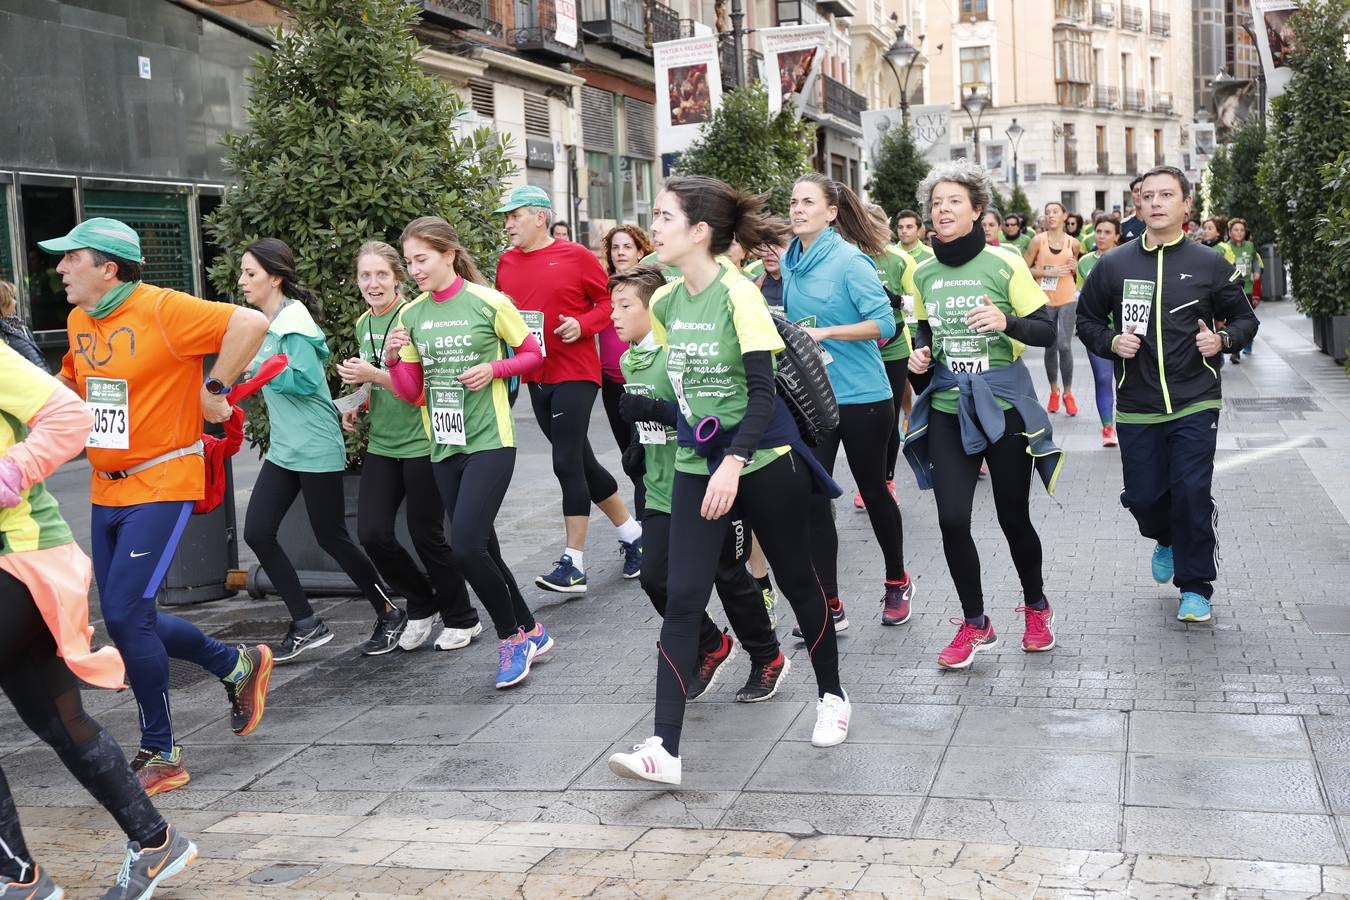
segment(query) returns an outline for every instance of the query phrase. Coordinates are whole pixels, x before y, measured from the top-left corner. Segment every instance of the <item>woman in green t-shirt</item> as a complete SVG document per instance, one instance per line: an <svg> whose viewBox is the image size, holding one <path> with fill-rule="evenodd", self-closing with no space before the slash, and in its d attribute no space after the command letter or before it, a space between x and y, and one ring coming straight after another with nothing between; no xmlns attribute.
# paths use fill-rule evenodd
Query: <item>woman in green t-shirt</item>
<svg viewBox="0 0 1350 900"><path fill-rule="evenodd" d="M397 645L404 650L416 650L430 637L438 613L445 627L433 645L438 650L462 649L483 630L476 611L471 606L463 577L454 561L444 533L444 511L430 465L431 444L424 430L420 410L396 397L382 359L387 336L406 304L400 292L407 277L397 250L382 241L365 242L356 255L355 274L358 287L369 308L356 322L359 355L341 362L336 369L343 382L367 393L362 408L342 413L343 428L354 433L362 409L369 412L366 452L362 467L358 501L358 539L382 576L407 602L409 621ZM405 501L408 532L425 572L419 568L394 534L398 511Z"/></svg>
<svg viewBox="0 0 1350 900"><path fill-rule="evenodd" d="M850 708L840 683L835 628L811 562L811 542L804 512L818 467L791 445L802 445L790 415L775 395L773 355L785 348L757 287L727 260L719 261L734 238L747 247L761 247L777 237L764 214L764 198L744 195L715 178L692 176L669 179L654 204L652 231L661 265L677 267L683 275L657 292L650 303L654 343L669 347L665 369L677 399L679 435L672 494L667 605L660 635L654 736L628 752L611 755L608 765L617 775L668 784L681 783L679 748L687 690L697 665L699 626L713 586L717 564L734 505L758 537L803 633L816 677L819 702L812 744L830 747L846 739Z"/></svg>
<svg viewBox="0 0 1350 900"><path fill-rule="evenodd" d="M1102 429L1102 445L1106 447L1118 446L1118 440L1114 427L1114 369L1112 361L1096 355L1089 349L1087 353L1094 378L1095 398ZM1104 216L1097 220L1093 233L1095 250L1086 253L1080 257L1077 266L1076 287L1080 292L1088 275L1102 254L1115 247L1119 240L1120 230L1119 221L1110 217Z"/></svg>
<svg viewBox="0 0 1350 900"><path fill-rule="evenodd" d="M1254 292L1256 278L1262 274L1262 260L1253 241L1249 240L1247 221L1237 216L1228 222L1228 239L1227 243L1233 258L1230 260L1243 280L1244 290L1253 308L1260 305L1260 295ZM1241 353L1251 354L1251 344L1240 348L1234 346L1229 360L1235 364L1241 364Z"/></svg>
<svg viewBox="0 0 1350 900"><path fill-rule="evenodd" d="M976 652L998 643L993 626L985 614L980 560L972 527L973 498L982 459L988 465L997 520L1005 536L1024 591L1024 651L1037 652L1054 648L1053 614L1043 592L1041 544L1028 512L1032 456L1058 454L1038 442L1047 441L1051 426L1020 356L1027 345L1050 347L1055 339L1054 320L1045 308L1047 300L1019 253L987 246L980 223L993 191L986 171L964 160L935 168L920 185L919 196L929 204L936 234L933 244L935 258L919 267L915 276L918 335L910 360L911 373L925 373L934 362L933 383L915 403L904 448L924 488L930 480L935 496L944 552L964 613L954 640L939 654L939 666L956 669L970 667Z"/></svg>

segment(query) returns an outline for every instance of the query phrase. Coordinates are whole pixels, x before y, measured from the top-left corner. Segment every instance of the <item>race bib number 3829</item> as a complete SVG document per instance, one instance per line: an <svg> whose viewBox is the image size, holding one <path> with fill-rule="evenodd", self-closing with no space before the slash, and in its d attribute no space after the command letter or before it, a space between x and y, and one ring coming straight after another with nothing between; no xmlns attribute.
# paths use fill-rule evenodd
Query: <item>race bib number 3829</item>
<svg viewBox="0 0 1350 900"><path fill-rule="evenodd" d="M1147 333L1148 323L1154 300L1155 282L1147 280L1125 279L1122 290L1122 312L1121 333L1127 334L1143 335Z"/></svg>
<svg viewBox="0 0 1350 900"><path fill-rule="evenodd" d="M87 440L87 446L92 448L125 450L129 448L129 393L126 379L90 378L85 381L86 402L93 417L93 427Z"/></svg>

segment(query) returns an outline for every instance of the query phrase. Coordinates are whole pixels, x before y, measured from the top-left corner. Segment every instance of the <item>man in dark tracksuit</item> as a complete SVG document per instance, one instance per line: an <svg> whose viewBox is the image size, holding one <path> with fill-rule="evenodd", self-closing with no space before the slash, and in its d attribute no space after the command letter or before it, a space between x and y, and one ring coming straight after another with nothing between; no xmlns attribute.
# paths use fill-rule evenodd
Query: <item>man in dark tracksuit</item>
<svg viewBox="0 0 1350 900"><path fill-rule="evenodd" d="M1172 580L1181 592L1178 620L1208 622L1216 570L1215 506L1211 492L1221 395L1221 355L1251 342L1259 325L1234 267L1209 248L1185 240L1181 229L1191 207L1190 184L1182 171L1162 165L1146 173L1139 189L1146 231L1140 238L1103 255L1085 282L1079 299L1077 333L1091 351L1116 362L1118 424L1124 481L1122 502L1136 518L1141 534L1158 542L1152 557L1152 575L1160 584ZM1215 320L1227 322L1216 331Z"/></svg>

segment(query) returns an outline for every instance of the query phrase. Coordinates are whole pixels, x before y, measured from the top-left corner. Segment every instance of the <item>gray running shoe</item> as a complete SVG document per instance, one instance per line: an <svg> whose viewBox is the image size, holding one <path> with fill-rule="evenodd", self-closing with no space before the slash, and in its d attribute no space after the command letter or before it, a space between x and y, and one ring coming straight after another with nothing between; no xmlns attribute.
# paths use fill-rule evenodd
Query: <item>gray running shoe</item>
<svg viewBox="0 0 1350 900"><path fill-rule="evenodd" d="M169 825L166 841L162 847L155 849L145 849L135 842L129 842L125 859L114 884L102 896L102 900L149 900L160 883L179 873L197 858L198 852L196 845L178 831L176 827Z"/></svg>
<svg viewBox="0 0 1350 900"><path fill-rule="evenodd" d="M12 882L0 883L0 898L15 898L15 900L62 900L65 891L56 884L42 867L34 865L35 877L30 881L23 883Z"/></svg>

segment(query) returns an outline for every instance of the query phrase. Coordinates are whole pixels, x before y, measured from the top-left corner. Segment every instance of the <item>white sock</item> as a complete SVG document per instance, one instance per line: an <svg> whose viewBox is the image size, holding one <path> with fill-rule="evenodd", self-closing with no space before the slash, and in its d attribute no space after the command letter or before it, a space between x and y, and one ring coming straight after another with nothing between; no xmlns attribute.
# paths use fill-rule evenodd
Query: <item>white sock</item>
<svg viewBox="0 0 1350 900"><path fill-rule="evenodd" d="M618 536L620 540L626 543L631 543L639 539L642 534L642 530L641 526L636 519L630 517L627 521L617 527Z"/></svg>
<svg viewBox="0 0 1350 900"><path fill-rule="evenodd" d="M584 555L583 551L567 547L564 551L565 555L569 556L572 560L573 564L577 570L584 572Z"/></svg>

